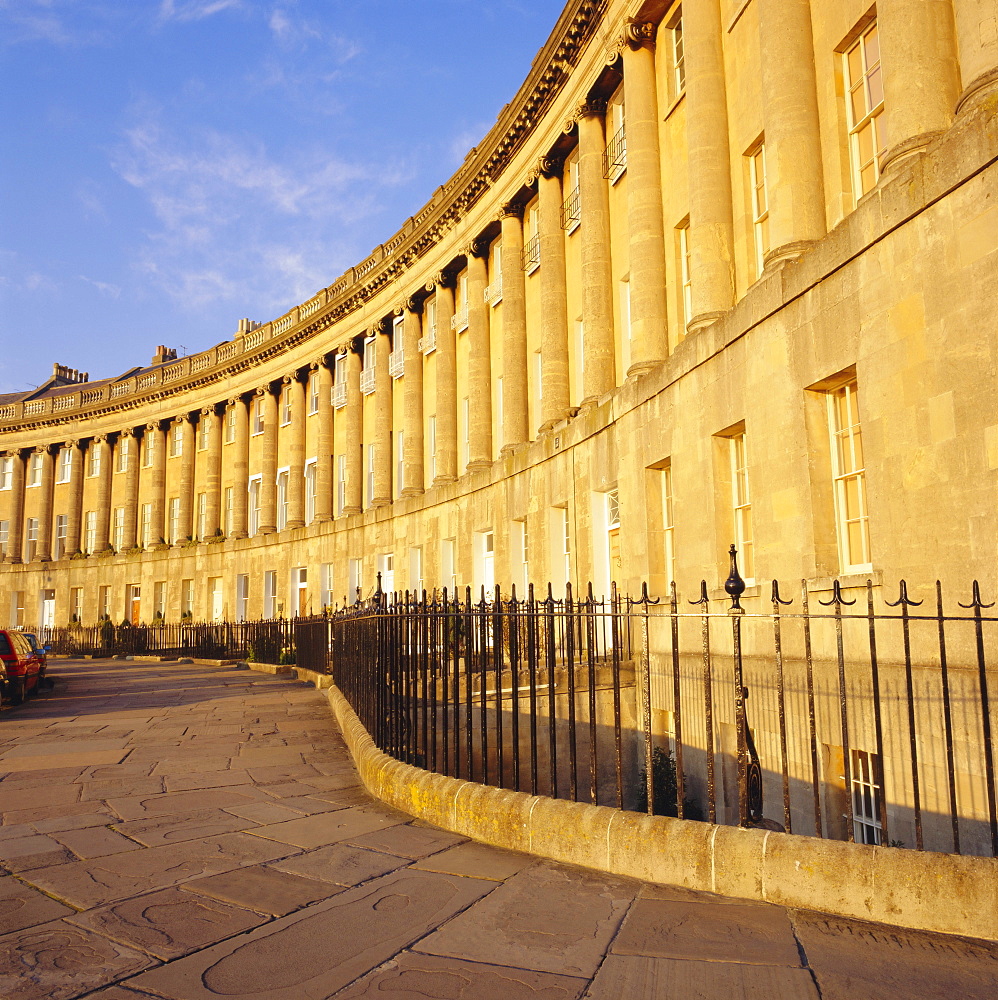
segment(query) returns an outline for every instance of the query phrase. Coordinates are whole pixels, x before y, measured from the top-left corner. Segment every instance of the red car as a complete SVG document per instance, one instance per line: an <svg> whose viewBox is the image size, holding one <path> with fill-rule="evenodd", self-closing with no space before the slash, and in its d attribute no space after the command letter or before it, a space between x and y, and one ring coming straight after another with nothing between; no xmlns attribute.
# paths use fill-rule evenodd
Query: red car
<svg viewBox="0 0 998 1000"><path fill-rule="evenodd" d="M4 695L13 705L21 704L28 694L37 691L45 653L38 655L25 634L14 630L0 630L0 681Z"/></svg>

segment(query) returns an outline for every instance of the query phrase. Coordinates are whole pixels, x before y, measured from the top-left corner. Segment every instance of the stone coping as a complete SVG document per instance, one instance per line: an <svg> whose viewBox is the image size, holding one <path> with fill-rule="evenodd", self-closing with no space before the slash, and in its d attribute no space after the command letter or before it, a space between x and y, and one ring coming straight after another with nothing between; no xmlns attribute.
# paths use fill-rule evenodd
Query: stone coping
<svg viewBox="0 0 998 1000"><path fill-rule="evenodd" d="M493 788L436 774L399 762L379 750L339 689L331 684L326 697L369 793L392 806L442 828L491 845L646 881L923 930L998 941L998 860L856 844L648 815Z"/></svg>

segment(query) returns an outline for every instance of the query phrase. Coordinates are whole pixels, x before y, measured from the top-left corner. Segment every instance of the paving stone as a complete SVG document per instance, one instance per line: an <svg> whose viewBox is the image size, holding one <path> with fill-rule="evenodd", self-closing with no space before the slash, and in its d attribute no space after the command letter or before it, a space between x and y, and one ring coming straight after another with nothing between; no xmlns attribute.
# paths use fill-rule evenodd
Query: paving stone
<svg viewBox="0 0 998 1000"><path fill-rule="evenodd" d="M852 1000L858 996L866 1000L954 1000L994 1000L998 995L998 944L912 931L796 910L792 916L795 931L820 988L822 1000Z"/></svg>
<svg viewBox="0 0 998 1000"><path fill-rule="evenodd" d="M356 848L343 844L335 844L270 863L271 867L287 872L303 875L346 886L354 886L409 864L409 859L375 851Z"/></svg>
<svg viewBox="0 0 998 1000"><path fill-rule="evenodd" d="M247 768L254 782L261 784L276 784L294 780L319 776L319 772L310 765L303 763L288 765L278 765Z"/></svg>
<svg viewBox="0 0 998 1000"><path fill-rule="evenodd" d="M51 806L62 806L76 803L81 795L79 786L71 784L63 784L49 785L43 784L15 787L4 782L2 805L5 814L16 811L34 809Z"/></svg>
<svg viewBox="0 0 998 1000"><path fill-rule="evenodd" d="M300 817L303 813L282 804L267 802L255 802L244 805L229 806L224 810L233 815L258 824L273 824Z"/></svg>
<svg viewBox="0 0 998 1000"><path fill-rule="evenodd" d="M127 837L148 847L155 847L229 833L246 828L250 823L244 819L219 810L199 810L182 815L166 814L142 820L115 824L115 829Z"/></svg>
<svg viewBox="0 0 998 1000"><path fill-rule="evenodd" d="M36 828L33 824L22 823L0 826L0 842L16 839L21 839L34 836L38 832ZM2 857L2 849L0 849L0 857Z"/></svg>
<svg viewBox="0 0 998 1000"><path fill-rule="evenodd" d="M425 870L478 877L499 881L503 881L535 863L536 859L529 855L509 851L469 841L436 854L421 861L412 867Z"/></svg>
<svg viewBox="0 0 998 1000"><path fill-rule="evenodd" d="M51 753L44 756L31 756L0 760L0 769L12 773L46 771L53 769L80 767L96 763L105 764L114 764L124 759L128 755L128 750L116 750L112 751L61 753Z"/></svg>
<svg viewBox="0 0 998 1000"><path fill-rule="evenodd" d="M374 812L354 808L338 810L261 827L250 831L252 835L308 849L349 839L368 832L404 822L402 818L394 818Z"/></svg>
<svg viewBox="0 0 998 1000"><path fill-rule="evenodd" d="M291 781L287 782L274 782L260 786L271 796L278 799L309 796L313 795L318 790L313 786L299 781Z"/></svg>
<svg viewBox="0 0 998 1000"><path fill-rule="evenodd" d="M416 951L586 978L593 976L639 887L631 882L553 864L538 864L500 885L493 893L418 943Z"/></svg>
<svg viewBox="0 0 998 1000"><path fill-rule="evenodd" d="M446 998L450 1000L573 1000L580 997L588 980L498 966L467 962L443 957L404 952L337 994L336 1000L364 1000L368 998L389 997L393 1000L425 1000L429 998ZM638 1000L643 994L629 994L631 1000Z"/></svg>
<svg viewBox="0 0 998 1000"><path fill-rule="evenodd" d="M801 961L789 916L783 908L753 903L719 906L710 903L639 899L631 909L613 946L614 953L681 959L693 956L708 961L799 967Z"/></svg>
<svg viewBox="0 0 998 1000"><path fill-rule="evenodd" d="M229 766L229 757L218 755L203 755L199 753L191 758L166 758L155 765L152 772L153 775L168 775L172 776L208 772L227 771Z"/></svg>
<svg viewBox="0 0 998 1000"><path fill-rule="evenodd" d="M93 932L59 920L0 938L0 995L6 1000L68 1000L107 984L109 980L124 978L156 964L156 960L131 948L121 945Z"/></svg>
<svg viewBox="0 0 998 1000"><path fill-rule="evenodd" d="M237 790L225 788L216 790L200 790L181 792L170 792L149 796L139 796L107 799L108 806L114 809L126 821L142 819L165 814L181 815L198 810L220 808L237 804L247 804L255 800L248 793L248 789Z"/></svg>
<svg viewBox="0 0 998 1000"><path fill-rule="evenodd" d="M124 777L82 782L81 800L85 801L106 800L120 796L153 795L164 791L163 778L154 776L143 778Z"/></svg>
<svg viewBox="0 0 998 1000"><path fill-rule="evenodd" d="M164 960L179 957L260 925L267 917L221 901L171 888L95 909L67 918L67 922L98 932L110 938Z"/></svg>
<svg viewBox="0 0 998 1000"><path fill-rule="evenodd" d="M587 1000L621 1000L625 998L656 1000L792 1000L820 1000L809 971L801 968L750 966L722 962L690 961L612 954L607 957L585 996ZM851 994L851 1000L860 1000L861 994ZM905 994L905 1000L915 1000L911 994Z"/></svg>
<svg viewBox="0 0 998 1000"><path fill-rule="evenodd" d="M140 893L173 886L188 880L284 857L298 852L293 848L241 834L229 834L223 836L144 850L87 861L76 862L32 871L25 876L26 881L79 909L85 909L130 897Z"/></svg>
<svg viewBox="0 0 998 1000"><path fill-rule="evenodd" d="M98 755L107 751L118 752L125 746L125 739L74 739L55 741L35 742L21 741L12 749L7 751L0 756L0 767L8 767L12 759L41 756L78 754L83 755Z"/></svg>
<svg viewBox="0 0 998 1000"><path fill-rule="evenodd" d="M270 748L248 749L244 747L239 754L238 759L240 765L249 768L261 766L269 766L289 764L302 764L303 762L300 751L282 746Z"/></svg>
<svg viewBox="0 0 998 1000"><path fill-rule="evenodd" d="M0 936L39 924L51 921L74 912L70 907L64 905L29 886L13 876L2 876L0 880Z"/></svg>
<svg viewBox="0 0 998 1000"><path fill-rule="evenodd" d="M233 941L227 941L137 977L131 985L178 1000L202 1000L219 996L260 1000L300 1000L304 997L327 997L379 965L444 920L470 905L492 886L485 881L407 870L389 875L370 884L344 892L297 914L279 919ZM322 942L320 947L302 948L303 941ZM266 987L261 990L261 976L266 975Z"/></svg>
<svg viewBox="0 0 998 1000"><path fill-rule="evenodd" d="M140 845L120 834L102 826L68 831L61 831L54 835L57 840L80 858L94 858L141 849Z"/></svg>
<svg viewBox="0 0 998 1000"><path fill-rule="evenodd" d="M342 890L333 884L263 866L254 866L184 883L182 887L185 891L194 892L273 916L281 916L321 899L327 898Z"/></svg>
<svg viewBox="0 0 998 1000"><path fill-rule="evenodd" d="M247 784L252 780L244 770L228 770L187 775L167 776L164 779L167 791L179 791L215 788Z"/></svg>
<svg viewBox="0 0 998 1000"><path fill-rule="evenodd" d="M414 859L420 859L466 842L466 838L440 829L421 827L404 824L362 835L350 839L350 843L357 846ZM447 871L446 868L433 869L431 865L427 870ZM475 874L472 872L451 872L455 874Z"/></svg>
<svg viewBox="0 0 998 1000"><path fill-rule="evenodd" d="M36 824L53 820L61 822L76 816L92 815L96 809L100 808L96 803L89 801L68 803L61 805L47 805L4 813L4 823L27 823Z"/></svg>
<svg viewBox="0 0 998 1000"><path fill-rule="evenodd" d="M366 793L364 797L355 802L330 801L314 796L295 796L277 799L278 804L284 807L291 808L301 813L308 815L327 812L331 812L344 809L351 805L367 806L372 804L372 800Z"/></svg>
<svg viewBox="0 0 998 1000"><path fill-rule="evenodd" d="M94 827L101 827L106 826L116 821L118 817L109 812L97 811L93 811L74 816L58 817L38 821L33 824L34 829L41 833L58 834L67 831L74 831ZM94 809L92 803L90 809Z"/></svg>
<svg viewBox="0 0 998 1000"><path fill-rule="evenodd" d="M15 859L19 857L30 856L52 851L59 851L63 846L48 836L35 834L29 836L0 840L0 859L7 860Z"/></svg>

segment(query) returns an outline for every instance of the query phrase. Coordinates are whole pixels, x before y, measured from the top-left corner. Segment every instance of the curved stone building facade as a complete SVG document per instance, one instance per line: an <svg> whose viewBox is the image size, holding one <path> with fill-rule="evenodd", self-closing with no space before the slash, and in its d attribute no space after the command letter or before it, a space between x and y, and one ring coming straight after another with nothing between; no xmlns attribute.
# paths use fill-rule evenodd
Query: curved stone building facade
<svg viewBox="0 0 998 1000"><path fill-rule="evenodd" d="M686 0L570 0L522 86L480 145L416 216L357 266L284 316L262 324L243 321L235 337L187 358L161 347L151 363L96 381L60 365L37 392L0 398L0 624L252 618L303 613L371 594L379 571L386 590L572 582L664 594L674 578L682 593L726 578L728 544L738 544L749 598L768 598L762 580L805 580L811 592L898 579L966 584L976 575L993 595L998 563L998 320L998 2L990 0Z"/></svg>

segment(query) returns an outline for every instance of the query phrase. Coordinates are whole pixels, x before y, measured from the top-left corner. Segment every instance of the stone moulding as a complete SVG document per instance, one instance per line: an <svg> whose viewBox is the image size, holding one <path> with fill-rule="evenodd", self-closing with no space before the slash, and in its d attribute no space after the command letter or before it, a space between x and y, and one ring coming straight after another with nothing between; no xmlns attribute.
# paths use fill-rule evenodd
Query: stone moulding
<svg viewBox="0 0 998 1000"><path fill-rule="evenodd" d="M647 881L915 929L998 941L998 860L863 845L635 813L498 789L427 772L384 755L376 746L340 690L333 685L327 691L328 701L367 790L385 803L445 829L499 847Z"/></svg>

